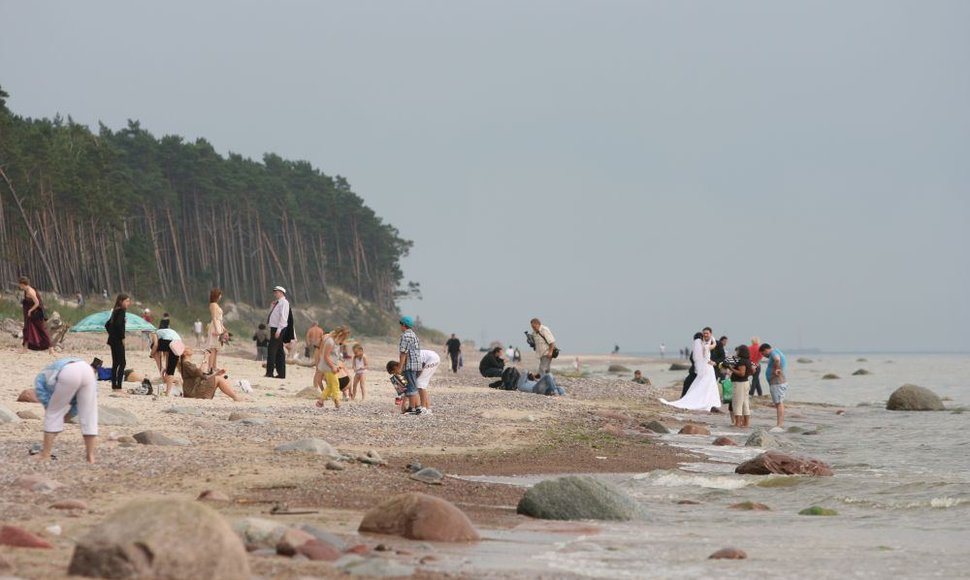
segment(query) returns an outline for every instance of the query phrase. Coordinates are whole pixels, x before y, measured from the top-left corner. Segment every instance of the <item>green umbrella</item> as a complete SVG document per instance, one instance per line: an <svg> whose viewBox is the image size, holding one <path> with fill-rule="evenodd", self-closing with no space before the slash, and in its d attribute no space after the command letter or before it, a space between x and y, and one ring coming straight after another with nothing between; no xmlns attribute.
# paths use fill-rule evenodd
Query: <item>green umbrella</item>
<svg viewBox="0 0 970 580"><path fill-rule="evenodd" d="M105 325L111 317L112 311L109 310L93 314L86 317L70 328L70 332L106 332ZM126 311L126 331L153 331L157 328L139 316Z"/></svg>

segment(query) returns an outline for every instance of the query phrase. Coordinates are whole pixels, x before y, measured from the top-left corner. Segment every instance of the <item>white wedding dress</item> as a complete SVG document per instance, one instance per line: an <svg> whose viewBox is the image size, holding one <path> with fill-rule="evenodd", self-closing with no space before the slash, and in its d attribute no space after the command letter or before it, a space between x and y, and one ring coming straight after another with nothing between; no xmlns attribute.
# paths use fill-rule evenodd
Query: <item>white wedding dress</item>
<svg viewBox="0 0 970 580"><path fill-rule="evenodd" d="M710 347L704 345L701 339L695 339L693 346L693 360L695 364L696 377L685 395L681 399L674 401L668 401L662 398L659 399L662 403L685 410L710 411L712 407L720 408L721 402L716 377L713 366L709 364L710 358Z"/></svg>

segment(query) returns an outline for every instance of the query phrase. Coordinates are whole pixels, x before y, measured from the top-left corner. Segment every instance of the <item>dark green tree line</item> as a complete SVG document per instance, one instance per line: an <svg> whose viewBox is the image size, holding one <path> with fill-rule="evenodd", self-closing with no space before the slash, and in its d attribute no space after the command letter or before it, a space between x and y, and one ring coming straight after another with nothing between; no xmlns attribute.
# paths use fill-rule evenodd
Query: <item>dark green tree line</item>
<svg viewBox="0 0 970 580"><path fill-rule="evenodd" d="M0 276L9 281L26 272L37 287L61 293L130 291L141 297L196 302L206 299L208 287L220 286L228 297L256 304L263 303L271 286L282 283L298 301L325 301L331 284L392 311L402 279L400 261L412 245L366 206L344 178L327 176L307 162L286 160L269 153L259 162L233 154L223 157L203 138L190 143L177 136L155 137L134 121L116 132L102 125L96 133L69 118L31 119L15 115L6 108L6 95L0 88Z"/></svg>

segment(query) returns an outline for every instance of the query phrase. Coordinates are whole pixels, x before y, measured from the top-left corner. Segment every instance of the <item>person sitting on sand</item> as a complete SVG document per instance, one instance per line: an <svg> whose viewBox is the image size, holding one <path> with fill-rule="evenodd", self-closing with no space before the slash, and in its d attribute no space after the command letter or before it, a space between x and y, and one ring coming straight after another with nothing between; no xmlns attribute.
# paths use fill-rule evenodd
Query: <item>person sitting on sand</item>
<svg viewBox="0 0 970 580"><path fill-rule="evenodd" d="M213 372L204 373L200 367L195 365L191 360L194 353L190 347L184 347L184 351L178 359L178 367L182 380L182 389L183 397L187 398L210 399L214 398L215 392L220 390L234 401L238 402L246 400L234 391L225 377L226 369L217 369Z"/></svg>
<svg viewBox="0 0 970 580"><path fill-rule="evenodd" d="M566 396L565 390L557 385L551 373L539 376L530 372L525 375L520 375L517 387L518 391L551 396Z"/></svg>
<svg viewBox="0 0 970 580"><path fill-rule="evenodd" d="M651 385L651 381L647 378L643 376L641 370L634 370L634 376L632 380L634 383L646 385Z"/></svg>
<svg viewBox="0 0 970 580"><path fill-rule="evenodd" d="M78 418L84 443L87 463L94 463L96 443L98 432L98 413L96 376L93 367L78 358L62 358L46 366L35 378L35 392L38 399L45 408L43 445L38 459L47 460L52 459L52 449L55 438L64 428L64 417L69 414Z"/></svg>
<svg viewBox="0 0 970 580"><path fill-rule="evenodd" d="M503 350L501 346L497 346L489 350L481 360L479 368L482 376L489 378L501 377L503 373L505 365L505 361L502 357Z"/></svg>

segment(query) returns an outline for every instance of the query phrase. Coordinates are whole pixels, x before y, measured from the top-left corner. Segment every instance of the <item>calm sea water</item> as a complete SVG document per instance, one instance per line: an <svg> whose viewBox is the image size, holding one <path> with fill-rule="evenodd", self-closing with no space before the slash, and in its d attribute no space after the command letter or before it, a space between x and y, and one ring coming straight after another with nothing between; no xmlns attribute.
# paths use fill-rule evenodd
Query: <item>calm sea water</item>
<svg viewBox="0 0 970 580"><path fill-rule="evenodd" d="M810 364L789 363L790 400L838 405L832 408L791 405L786 425L818 430L818 435L783 434L792 451L828 462L837 474L832 478L734 475L735 465L761 452L755 448L709 446L709 438L669 435L666 442L708 455L715 463L684 464L676 470L606 477L618 483L644 504L651 516L644 522L604 525L602 533L579 537L549 538L497 533L492 538L518 546L530 545L527 554L520 549L515 570L523 574L601 578L802 578L970 578L970 356L964 355L814 355ZM949 399L945 412L890 412L883 407L891 392L904 383L920 384ZM747 551L747 561L709 561L706 556L727 545ZM684 375L664 370L667 365L643 365L644 372L659 385ZM800 509L816 505L837 510L837 517L799 516ZM745 501L765 503L772 511L736 511L728 506ZM754 426L773 426L773 410L758 409L752 422ZM715 418L724 425L711 431L743 440L746 435L728 425L727 419ZM540 477L503 478L523 486L534 484ZM836 373L841 380L821 380L824 373ZM860 367L873 373L866 376L851 376ZM472 562L489 554L468 554ZM966 406L966 414L952 411ZM685 419L689 414L670 413Z"/></svg>

